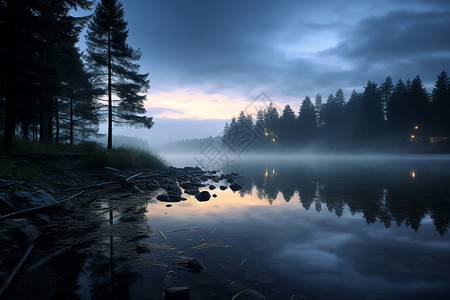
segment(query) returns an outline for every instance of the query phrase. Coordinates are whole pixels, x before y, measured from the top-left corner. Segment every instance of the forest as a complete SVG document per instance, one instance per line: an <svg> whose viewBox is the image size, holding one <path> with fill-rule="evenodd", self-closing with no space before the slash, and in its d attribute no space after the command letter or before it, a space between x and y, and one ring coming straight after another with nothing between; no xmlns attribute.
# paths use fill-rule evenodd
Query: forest
<svg viewBox="0 0 450 300"><path fill-rule="evenodd" d="M307 96L302 102L297 113L287 104L280 115L276 106L272 103L257 112L255 122L253 116L242 111L237 118L233 117L230 122L225 124L222 136L224 143L233 150L247 146L251 149L304 149L310 147L316 149L338 149L349 150L362 149L367 150L392 149L430 149L430 145L434 150L449 151L448 140L450 133L450 82L446 71L441 71L430 94L424 87L421 78L417 75L412 81L408 79L406 83L400 78L395 85L389 75L380 85L369 80L361 94L354 90L347 102L342 89L338 89L335 94L330 94L325 101L319 93L314 100Z"/></svg>
<svg viewBox="0 0 450 300"><path fill-rule="evenodd" d="M143 105L149 85L148 74L141 74L137 63L141 55L140 51L132 48L126 43L128 35L127 23L124 19L123 4L116 0L105 0L99 1L92 15L76 17L74 12L81 10L87 14L91 12L94 2L90 0L1 0L0 5L0 132L4 132L4 146L8 150L15 136L36 141L41 141L72 144L97 134L99 122L108 120L108 148L112 148L112 123L149 128L153 125L152 118L145 116L146 111ZM88 29L85 39L87 49L83 53L77 45L84 27Z"/></svg>

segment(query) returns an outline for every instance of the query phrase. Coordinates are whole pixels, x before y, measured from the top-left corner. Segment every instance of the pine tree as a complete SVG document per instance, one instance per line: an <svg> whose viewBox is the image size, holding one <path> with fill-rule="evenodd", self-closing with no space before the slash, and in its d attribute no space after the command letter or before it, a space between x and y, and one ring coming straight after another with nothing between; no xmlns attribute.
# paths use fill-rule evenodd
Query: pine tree
<svg viewBox="0 0 450 300"><path fill-rule="evenodd" d="M94 81L96 87L100 88L107 97L106 104L108 120L108 149L112 149L112 127L114 123L151 128L153 124L152 118L144 115L146 111L143 105L149 85L148 74L138 74L139 66L136 62L140 59L141 54L139 50L132 49L126 42L128 35L127 23L124 19L124 12L122 3L117 0L101 0L97 6L87 32L87 62L91 70Z"/></svg>
<svg viewBox="0 0 450 300"><path fill-rule="evenodd" d="M437 80L434 88L432 92L433 110L435 132L440 136L449 136L450 134L450 81L446 72L442 71Z"/></svg>
<svg viewBox="0 0 450 300"><path fill-rule="evenodd" d="M381 97L383 101L383 113L384 119L387 119L387 112L389 100L392 94L392 92L394 88L393 84L392 79L389 75L388 77L386 77L385 81L381 83L380 88Z"/></svg>

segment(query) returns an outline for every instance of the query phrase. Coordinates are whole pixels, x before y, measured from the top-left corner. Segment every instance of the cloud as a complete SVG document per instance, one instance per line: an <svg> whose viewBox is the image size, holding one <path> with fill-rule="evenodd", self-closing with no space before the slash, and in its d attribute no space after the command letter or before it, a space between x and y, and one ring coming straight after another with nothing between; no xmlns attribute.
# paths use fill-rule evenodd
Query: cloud
<svg viewBox="0 0 450 300"><path fill-rule="evenodd" d="M264 91L279 102L297 108L306 95L313 97L318 93L326 95L342 88L348 98L353 87L361 91L369 79L380 83L388 74L395 79L413 77L419 74L425 82L432 83L443 68L450 70L450 26L450 5L449 1L387 0L372 2L351 0L344 3L329 0L307 1L288 1L281 3L263 0L233 1L147 1L138 5L131 0L124 3L130 27L130 44L139 46L143 53L141 63L143 72L149 72L151 81L150 106L167 107L159 99L166 93L175 95L181 91L202 95L197 99L191 98L189 107L178 98L165 99L177 106L170 104L167 108L183 112L189 118L195 118L193 111L205 111L206 117L229 118L241 111L240 105ZM168 110L155 115L177 118L177 112ZM220 98L209 97L207 102L203 95L224 95ZM226 101L224 106L216 106L220 101Z"/></svg>

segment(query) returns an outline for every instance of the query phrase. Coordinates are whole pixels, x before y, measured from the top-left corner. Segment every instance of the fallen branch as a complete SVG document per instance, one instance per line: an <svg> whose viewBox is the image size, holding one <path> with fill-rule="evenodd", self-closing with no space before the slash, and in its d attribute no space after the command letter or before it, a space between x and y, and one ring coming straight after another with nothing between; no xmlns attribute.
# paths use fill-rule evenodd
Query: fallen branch
<svg viewBox="0 0 450 300"><path fill-rule="evenodd" d="M72 247L71 246L67 246L49 255L43 259L34 264L25 271L30 272L34 270L42 265L46 263L57 256L61 255L63 253L72 249Z"/></svg>
<svg viewBox="0 0 450 300"><path fill-rule="evenodd" d="M197 229L201 227L199 226L195 227L185 228L173 230L167 231L164 232L169 233L175 232L188 230L195 229Z"/></svg>
<svg viewBox="0 0 450 300"><path fill-rule="evenodd" d="M120 181L111 181L109 182L105 182L93 185L80 187L76 187L64 190L63 192L73 191L78 190L90 189L91 188L98 187L111 184L120 183Z"/></svg>
<svg viewBox="0 0 450 300"><path fill-rule="evenodd" d="M158 229L158 231L164 239L164 240L168 241L167 240L163 233Z"/></svg>
<svg viewBox="0 0 450 300"><path fill-rule="evenodd" d="M26 260L31 252L35 244L36 243L32 243L28 248L25 253L22 257L18 264L15 266L13 270L9 276L5 281L0 289L0 298L2 295L8 287L11 282Z"/></svg>
<svg viewBox="0 0 450 300"><path fill-rule="evenodd" d="M38 210L40 209L49 207L54 206L69 200L74 198L78 196L84 192L85 191L82 191L74 195L64 199L51 204L44 205L27 209L14 212L6 215L0 216L0 220L8 218L14 216L29 212Z"/></svg>
<svg viewBox="0 0 450 300"><path fill-rule="evenodd" d="M241 266L246 262L248 258L246 258L240 263L240 267Z"/></svg>
<svg viewBox="0 0 450 300"><path fill-rule="evenodd" d="M145 173L140 172L142 173L139 173L129 177L130 178L125 179L125 181L129 181L144 174Z"/></svg>
<svg viewBox="0 0 450 300"><path fill-rule="evenodd" d="M209 248L218 247L222 247L223 245L223 243L221 242L213 244L209 244L205 243L197 246L192 247L191 249L193 250L197 250Z"/></svg>

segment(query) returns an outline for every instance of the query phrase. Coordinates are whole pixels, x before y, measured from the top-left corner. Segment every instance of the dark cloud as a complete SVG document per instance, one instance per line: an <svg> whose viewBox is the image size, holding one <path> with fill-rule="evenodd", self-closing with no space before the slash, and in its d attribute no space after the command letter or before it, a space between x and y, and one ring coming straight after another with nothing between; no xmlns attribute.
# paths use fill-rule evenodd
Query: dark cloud
<svg viewBox="0 0 450 300"><path fill-rule="evenodd" d="M168 1L125 2L126 15L130 24L130 44L142 47L143 55L141 63L144 71L149 72L154 91L196 87L208 92L235 91L234 96L252 97L255 89L263 89L279 101L293 97L303 98L306 93L312 96L320 92L323 96L342 87L348 96L353 87L363 87L368 80L379 82L389 75L395 79L412 77L418 74L427 82L433 82L442 69L450 70L450 1L381 1L376 4L358 1L349 1L344 5L331 1L285 1L281 3L273 1L208 1L204 0L188 1Z"/></svg>

